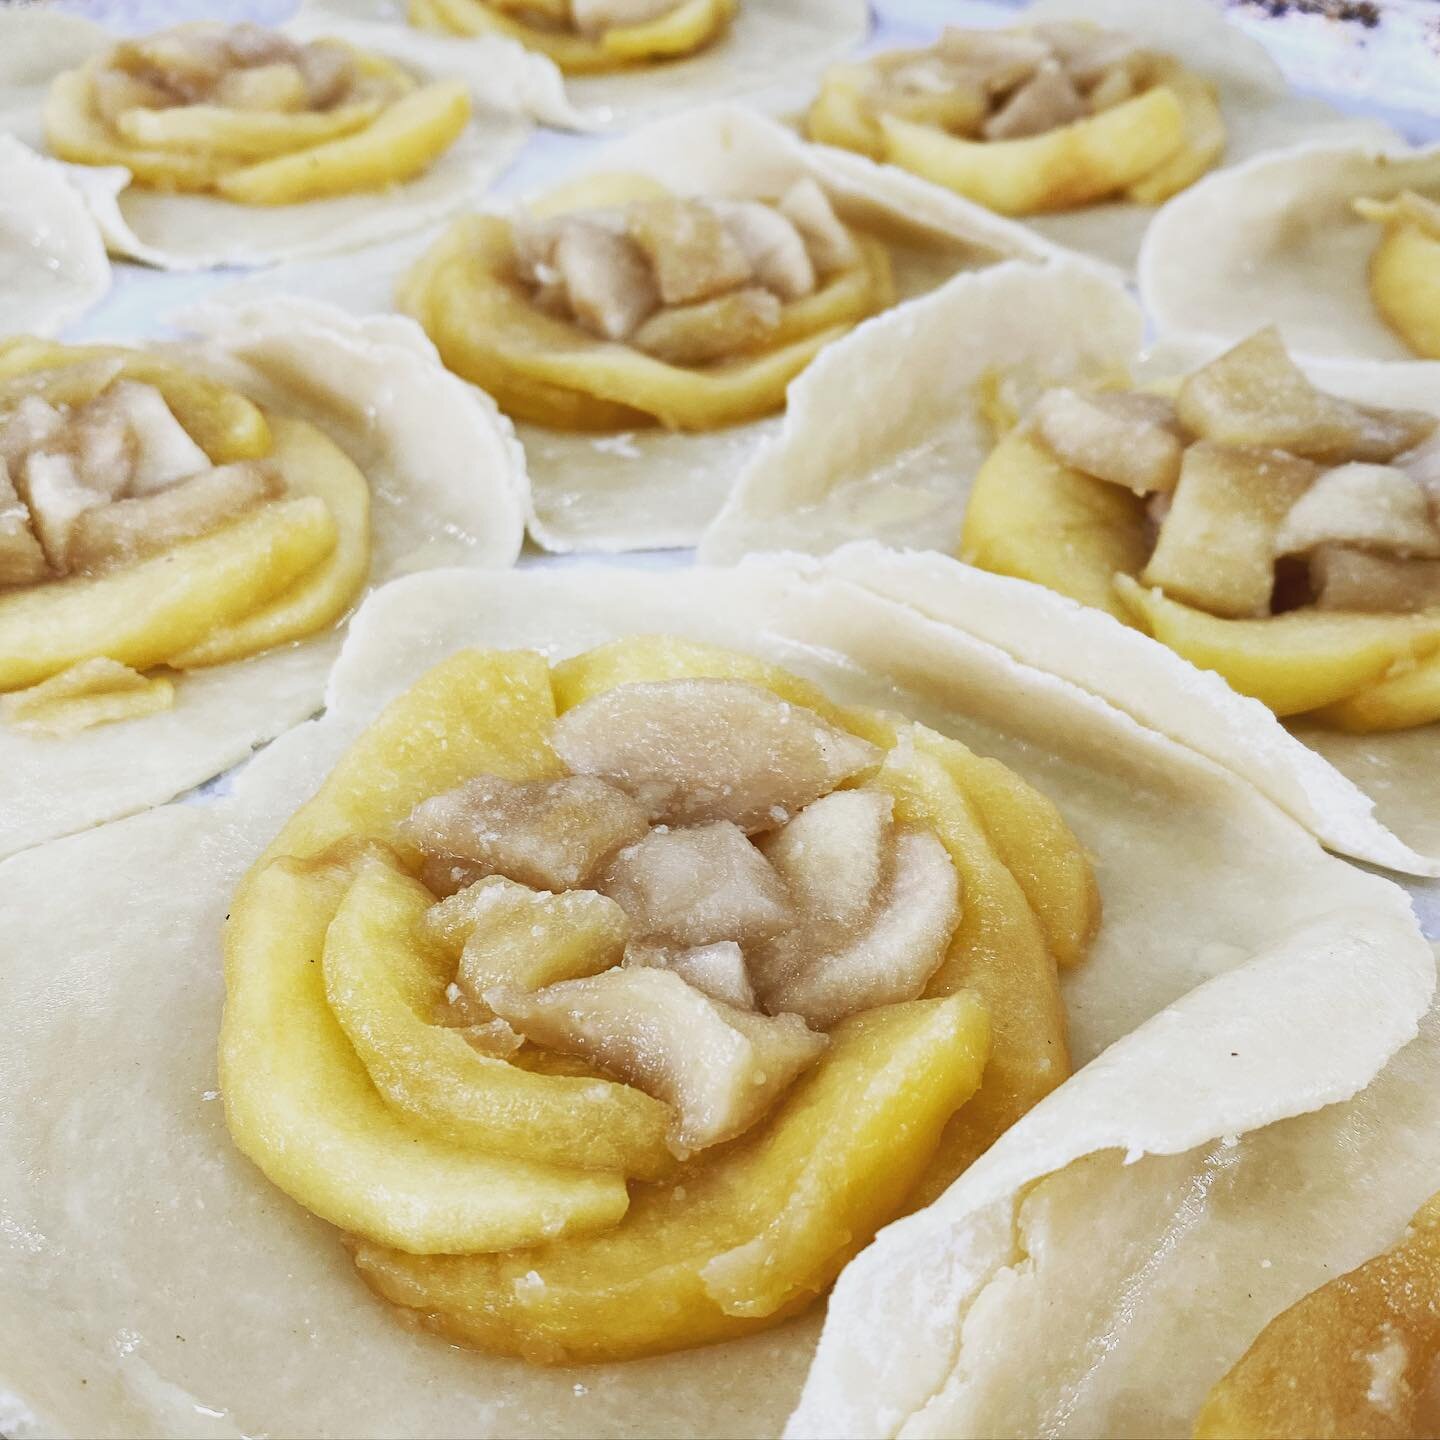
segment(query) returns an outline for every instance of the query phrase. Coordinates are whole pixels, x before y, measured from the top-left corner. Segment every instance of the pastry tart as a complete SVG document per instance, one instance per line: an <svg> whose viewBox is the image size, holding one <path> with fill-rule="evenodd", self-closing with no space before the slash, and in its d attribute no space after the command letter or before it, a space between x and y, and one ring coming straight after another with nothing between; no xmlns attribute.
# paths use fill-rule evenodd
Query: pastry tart
<svg viewBox="0 0 1440 1440"><path fill-rule="evenodd" d="M1348 119L1330 107L1295 97L1260 43L1237 31L1204 0L1155 0L1139 6L1120 0L1041 0L1027 8L1023 23L1002 29L948 28L929 46L843 61L827 71L804 116L810 138L889 162L1005 214L1021 216L1057 242L1126 268L1133 266L1154 207L1193 184L1216 166L1341 129L1377 139L1389 133L1385 126Z"/></svg>
<svg viewBox="0 0 1440 1440"><path fill-rule="evenodd" d="M890 257L882 240L843 224L820 185L806 177L769 199L721 200L675 194L646 177L612 173L593 176L517 217L475 216L457 222L401 282L399 304L426 328L448 367L490 393L506 412L518 419L570 431L614 431L659 424L675 430L712 430L769 415L783 406L786 386L822 348L895 299Z"/></svg>
<svg viewBox="0 0 1440 1440"><path fill-rule="evenodd" d="M821 552L861 535L952 552L982 568L1043 586L1162 642L1131 644L1108 623L1094 626L1091 654L1067 658L1043 636L987 616L987 634L1143 714L1279 795L1277 764L1307 791L1321 776L1271 717L1276 716L1382 802L1381 811L1429 855L1440 846L1429 759L1440 711L1440 598L1433 470L1440 399L1427 366L1296 363L1272 329L1228 349L1214 345L1140 355L1139 312L1105 277L1060 264L1052 268L1009 266L962 279L914 307L904 330L881 317L852 341L844 368L816 365L793 389L783 437L748 468L701 548L708 560L786 546ZM903 376L878 406L835 419L852 376L873 368L881 358ZM1311 812L1327 844L1378 859L1370 841ZM1390 864L1428 874L1437 862L1386 844ZM1215 699L1213 713L1194 702L1200 693ZM1403 771L1404 787L1381 781Z"/></svg>
<svg viewBox="0 0 1440 1440"><path fill-rule="evenodd" d="M111 274L102 236L79 191L70 181L64 167L41 156L11 137L0 135L0 192L7 198L0 210L0 311L6 332L50 335L77 319L108 292Z"/></svg>
<svg viewBox="0 0 1440 1440"><path fill-rule="evenodd" d="M827 0L797 4L794 0L528 0L305 0L299 24L318 33L326 27L356 39L382 25L391 30L408 18L410 35L503 71L507 77L529 71L548 71L571 109L568 115L537 114L538 119L572 128L632 129L639 122L705 104L814 80L826 64L863 42L871 23L865 0Z"/></svg>
<svg viewBox="0 0 1440 1440"><path fill-rule="evenodd" d="M1215 176L1163 209L1147 241L1141 267L1142 295L1164 334L1191 330L1238 340L1262 305L1293 349L1303 353L1383 360L1440 358L1440 148L1329 142L1282 150Z"/></svg>
<svg viewBox="0 0 1440 1440"><path fill-rule="evenodd" d="M460 57L437 57L433 47L387 46L385 29L376 26L360 45L332 36L283 32L248 23L196 22L122 41L96 26L55 13L30 10L0 16L1 82L13 96L3 127L69 165L112 252L167 268L265 264L299 254L334 252L423 226L460 206L478 181L502 165L525 134L504 84L488 86ZM516 85L521 105L531 90Z"/></svg>
<svg viewBox="0 0 1440 1440"><path fill-rule="evenodd" d="M1081 21L1043 21L1000 31L947 28L931 48L889 52L829 70L805 118L810 137L900 165L1005 214L1020 216L1072 208L1114 197L1154 205L1187 186L1220 161L1227 136L1213 85L1172 55L1153 52L1123 34Z"/></svg>
<svg viewBox="0 0 1440 1440"><path fill-rule="evenodd" d="M497 34L512 38L552 59L565 74L586 74L644 65L692 55L722 40L743 0L532 0L409 0L408 11L412 25L453 35Z"/></svg>
<svg viewBox="0 0 1440 1440"><path fill-rule="evenodd" d="M424 326L451 370L487 390L520 425L536 502L531 534L547 549L638 549L692 544L724 496L740 460L761 444L791 382L821 355L844 348L859 323L903 299L932 291L954 273L1012 255L1040 259L1055 252L1020 226L865 158L811 146L758 113L715 106L649 127L612 146L574 179L514 210L468 216L453 223L399 278L395 302ZM372 287L338 284L312 264L282 273L281 285L366 303ZM397 258L390 253L371 267L391 280Z"/></svg>
<svg viewBox="0 0 1440 1440"><path fill-rule="evenodd" d="M357 52L338 41L298 43L281 34L250 23L193 22L117 44L75 71L67 71L52 83L44 117L50 153L75 164L124 166L142 189L209 192L243 205L280 205L386 188L425 173L454 142L470 119L470 93L457 81L420 85L403 69L379 55Z"/></svg>
<svg viewBox="0 0 1440 1440"><path fill-rule="evenodd" d="M1227 1134L1268 1145L1266 1122L1347 1099L1413 1034L1434 974L1400 891L1329 857L1253 788L1056 678L870 585L890 565L929 576L929 560L866 549L838 561L645 575L601 569L417 574L370 597L335 670L325 717L276 741L211 805L165 807L13 858L0 868L0 903L16 958L0 1094L27 1084L30 1104L0 1106L0 1187L10 1203L0 1254L21 1336L0 1361L0 1386L35 1427L185 1434L199 1408L241 1433L359 1431L382 1404L387 1433L538 1433L778 1434L798 1399L798 1434L884 1432L865 1407L907 1416L973 1345L944 1292L987 1285L994 1333L1025 1325L1032 1264L1013 1248L1031 1225L1031 1183L1067 1166L1139 1183ZM1019 1364L1027 1403L1043 1407L1104 1321L1065 1295L1055 1305L1060 1345ZM77 1074L73 1036L108 1016L107 1086ZM1082 1282L1093 1273L1084 1228L1030 1254ZM1177 1402L1164 1378L1123 1388L1132 1416L1168 1415ZM36 1004L55 984L47 944L67 955L69 1003ZM817 1360L814 1299L856 1249L832 1296ZM1182 1399L1225 1368L1177 1359ZM1094 1235L1107 1254L1138 1209L1127 1201ZM1312 1052L1347 1017L1318 1087ZM159 874L165 898L135 905L141 876ZM1008 582L942 562L1000 596ZM877 1223L916 1210L864 1249Z"/></svg>
<svg viewBox="0 0 1440 1440"><path fill-rule="evenodd" d="M389 321L369 327L319 309L280 305L268 313L221 317L222 336L201 350L62 345L26 336L0 342L0 746L8 776L0 844L7 851L159 801L210 777L317 706L342 621L368 586L400 566L455 559L509 564L519 548L520 507L503 472L474 477L473 460L437 470L413 418L386 413L439 385L426 417L439 434L508 462L507 438L492 413L443 376L420 342ZM416 540L444 525L467 538L427 549Z"/></svg>

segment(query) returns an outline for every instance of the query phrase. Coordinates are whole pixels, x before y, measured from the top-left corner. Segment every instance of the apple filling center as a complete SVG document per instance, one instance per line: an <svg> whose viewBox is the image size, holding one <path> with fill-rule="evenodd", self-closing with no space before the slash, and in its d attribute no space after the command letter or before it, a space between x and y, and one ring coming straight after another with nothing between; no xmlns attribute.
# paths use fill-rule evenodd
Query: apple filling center
<svg viewBox="0 0 1440 1440"><path fill-rule="evenodd" d="M862 783L882 760L878 748L756 685L719 678L623 684L575 707L557 720L550 744L570 773L553 779L514 781L486 774L420 804L402 830L423 856L421 877L441 899L423 918L426 935L456 958L445 1018L484 1052L520 1058L534 1050L573 1057L654 1096L674 1109L668 1143L682 1157L744 1134L826 1049L828 1030L849 1015L921 996L945 956L960 914L959 882L945 848L933 833L896 822L893 795Z"/></svg>
<svg viewBox="0 0 1440 1440"><path fill-rule="evenodd" d="M858 264L859 248L814 180L799 180L775 203L656 196L621 207L588 209L541 220L518 219L513 228L516 273L535 306L600 338L625 343L673 365L702 365L763 348L780 337L784 305L813 296L829 277Z"/></svg>
<svg viewBox="0 0 1440 1440"><path fill-rule="evenodd" d="M1151 540L1150 556L1140 576L1142 583L1219 618L1260 618L1312 606L1320 610L1403 613L1440 606L1440 450L1433 439L1438 421L1428 413L1358 404L1316 388L1288 356L1276 331L1267 328L1185 378L1172 398L1157 393L1052 389L1041 396L1029 420L1029 435L1066 467L1143 498Z"/></svg>
<svg viewBox="0 0 1440 1440"><path fill-rule="evenodd" d="M36 585L76 573L93 573L119 567L206 533L281 495L284 487L278 469L263 459L215 465L182 425L156 386L122 376L122 361L100 359L67 368L63 385L90 397L68 402L37 388L0 413L0 588Z"/></svg>
<svg viewBox="0 0 1440 1440"><path fill-rule="evenodd" d="M934 47L881 54L865 64L861 94L867 107L911 122L935 126L953 135L988 141L1013 140L1042 134L1112 108L1161 82L1175 62L1146 49L1128 37L1081 22L1057 21L1004 32L947 27Z"/></svg>
<svg viewBox="0 0 1440 1440"><path fill-rule="evenodd" d="M91 75L93 109L121 138L142 145L156 139L145 113L199 105L254 112L332 112L343 106L363 106L371 116L400 93L392 78L362 74L351 51L340 42L323 40L302 44L254 24L203 23L183 26L116 45Z"/></svg>

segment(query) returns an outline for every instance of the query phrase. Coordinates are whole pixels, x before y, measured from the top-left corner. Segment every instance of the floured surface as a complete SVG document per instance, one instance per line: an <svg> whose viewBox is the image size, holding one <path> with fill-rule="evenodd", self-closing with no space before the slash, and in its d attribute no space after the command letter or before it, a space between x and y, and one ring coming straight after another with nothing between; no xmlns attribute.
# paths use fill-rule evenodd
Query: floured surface
<svg viewBox="0 0 1440 1440"><path fill-rule="evenodd" d="M52 334L81 316L107 293L112 278L103 240L79 190L70 182L66 167L37 154L13 138L0 133L0 334Z"/></svg>
<svg viewBox="0 0 1440 1440"><path fill-rule="evenodd" d="M1220 8L1203 0L1152 0L1140 6L1129 0L1041 0L1026 10L1027 19L1081 17L1132 36L1181 60L1186 67L1215 83L1228 135L1221 166L1232 166L1262 152L1308 139L1323 131L1375 144L1398 138L1383 122L1348 115L1321 101L1294 94L1262 45L1226 23ZM1074 211L1031 217L1033 228L1055 242L1128 269L1134 266L1155 207L1112 201Z"/></svg>
<svg viewBox="0 0 1440 1440"><path fill-rule="evenodd" d="M359 321L314 305L270 302L252 311L220 311L196 318L209 343L182 351L187 363L196 363L275 410L308 420L326 432L366 474L371 486L372 585L407 571L439 565L509 566L520 552L526 501L523 474L509 427L479 393L446 375L416 327L396 317ZM177 677L175 709L151 717L101 726L67 738L31 737L0 726L0 855L165 801L219 774L320 707L328 673L340 646L341 627L330 627L310 638L252 658Z"/></svg>
<svg viewBox="0 0 1440 1440"><path fill-rule="evenodd" d="M1189 1136L1317 1104L1361 1086L1414 1031L1433 979L1429 956L1395 887L1331 859L1254 791L1063 682L1017 665L997 650L817 568L776 565L660 576L591 569L490 575L449 571L407 578L370 600L334 673L327 717L279 739L241 777L233 797L204 807L169 807L13 858L0 867L0 910L14 1010L0 1052L0 1106L0 1272L9 1302L0 1323L0 1414L26 1416L16 1434L679 1435L777 1434L798 1391L813 1344L813 1319L740 1343L642 1363L550 1371L458 1351L399 1325L353 1279L336 1235L272 1189L229 1145L215 1092L214 1043L222 997L217 933L235 879L381 705L459 645L539 648L553 658L656 627L761 654L821 683L836 700L898 705L1012 764L1056 801L1095 859L1107 916L1094 952L1069 983L1072 1046L1081 1062L1202 980L1219 976L1126 1053L1175 1072L1136 1092L1109 1057L1091 1072L1081 1144L1111 1124L1132 1138L1176 1128ZM1068 1086L1013 1132L1009 1151L1027 1157L1056 1143L1051 1111ZM875 1338L937 1331L880 1327L867 1317L866 1357L898 1362L914 1353ZM971 1172L1003 1196L1009 1170L989 1162ZM1228 1070L1234 1034L1247 1039L1245 1066ZM105 1034L103 1086L86 1059ZM1331 1060L1319 1075L1313 1059L1322 1039ZM1141 1394L1135 1407L1165 1405L1165 1395ZM1301 984L1323 971L1334 985Z"/></svg>
<svg viewBox="0 0 1440 1440"><path fill-rule="evenodd" d="M1414 151L1354 143L1313 143L1262 157L1210 178L1170 202L1157 217L1145 246L1140 267L1141 294L1161 333L1199 332L1235 340L1250 332L1258 314L1278 324L1289 346L1303 353L1381 360L1415 360L1413 353L1385 323L1371 300L1367 268L1385 228L1353 213L1356 198L1387 199L1408 188L1433 197L1440 193L1440 145Z"/></svg>
<svg viewBox="0 0 1440 1440"><path fill-rule="evenodd" d="M738 198L775 197L806 174L823 184L844 219L891 234L900 296L924 295L953 275L1011 258L1041 263L1062 253L1021 226L902 172L829 147L810 145L763 116L732 106L715 106L652 125L585 157L576 173L615 170L644 173L679 192ZM601 437L521 426L534 501L530 533L548 551L621 551L694 545L724 501L736 476L780 422L775 418L699 434L674 434L657 428ZM343 272L325 262L285 266L265 282L275 291L318 296L358 311L392 307L395 284L426 241L411 237L347 261ZM826 348L825 357L842 353L878 321L873 320ZM255 298L260 281L246 281L229 293L232 298ZM866 388L879 394L875 376Z"/></svg>
<svg viewBox="0 0 1440 1440"><path fill-rule="evenodd" d="M957 550L971 482L994 441L982 407L986 376L1004 374L1022 411L1043 386L1134 374L1139 381L1187 373L1224 348L1211 337L1171 340L1141 356L1139 311L1112 280L1067 261L1041 267L1012 265L957 279L932 296L875 322L823 356L793 386L785 425L741 475L725 508L701 542L703 559L728 563L747 553L786 548L822 554L861 537L952 554ZM1337 851L1414 874L1440 874L1433 781L1440 726L1423 727L1411 737L1377 734L1322 747L1352 786L1298 745L1270 712L1138 632L1054 594L1029 600L1030 583L1002 578L994 601L980 601L974 587L992 584L940 560L923 585L902 563L907 599L948 620L962 619L1019 657L1053 670L1247 777ZM1359 401L1440 412L1440 364L1315 361L1305 367L1317 385ZM1360 789L1384 772L1384 821L1393 835L1375 825ZM872 382L882 364L894 379L882 388Z"/></svg>
<svg viewBox="0 0 1440 1440"><path fill-rule="evenodd" d="M827 63L845 54L865 38L870 22L867 0L741 0L736 17L725 37L696 54L661 63L608 74L574 76L565 81L567 94L588 123L624 128L672 111L750 93L818 75ZM399 26L405 25L406 0L311 0L315 13L338 13ZM485 43L483 39L455 37L446 41L457 50Z"/></svg>
<svg viewBox="0 0 1440 1440"><path fill-rule="evenodd" d="M283 206L240 205L207 195L162 193L129 185L129 172L120 167L66 166L83 193L111 252L165 269L187 270L270 264L280 260L354 249L419 228L472 204L521 147L529 129L528 119L479 107L461 137L422 175L389 189ZM111 46L116 38L100 27L69 16L37 9L6 9L0 19L0 128L39 150L45 150L42 116L46 92L55 76ZM457 74L483 95L486 71L458 56L453 70L427 72L428 53L396 53L395 58L429 79Z"/></svg>
<svg viewBox="0 0 1440 1440"><path fill-rule="evenodd" d="M1177 1153L1152 1154L1127 1166L1123 1148L1132 1138L1118 1133L1077 1160L1020 1194L1026 1174L1040 1176L1066 1153L1059 1147L1029 1157L1009 1198L989 1199L982 1182L1027 1120L930 1210L891 1229L842 1278L816 1368L789 1435L898 1434L909 1436L1188 1436L1203 1398L1274 1316L1312 1290L1396 1242L1417 1206L1433 1192L1440 1158L1440 1015L1432 1010L1415 1038L1352 1100L1242 1132L1241 1126ZM937 1348L954 1347L939 1365L900 1364L884 1375L870 1362L868 1338L882 1315L886 1324L940 1326ZM1233 1067L1243 1079L1272 1038L1259 1033L1233 1040ZM1067 1117L1084 1126L1079 1084L1047 1102L1056 1134ZM1182 1074L1190 1058L1184 1032L1173 1026L1166 1037ZM1329 1043L1325 1044L1325 1075L1338 1075Z"/></svg>

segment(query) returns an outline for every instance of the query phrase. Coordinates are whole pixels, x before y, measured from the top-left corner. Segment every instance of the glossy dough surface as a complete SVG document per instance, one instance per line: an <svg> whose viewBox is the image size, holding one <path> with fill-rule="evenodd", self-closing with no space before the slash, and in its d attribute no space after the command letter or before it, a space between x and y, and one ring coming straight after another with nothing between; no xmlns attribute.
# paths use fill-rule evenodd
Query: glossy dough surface
<svg viewBox="0 0 1440 1440"><path fill-rule="evenodd" d="M75 320L107 293L112 278L103 238L65 167L36 153L10 136L0 136L0 313L3 317L3 333L51 334Z"/></svg>
<svg viewBox="0 0 1440 1440"><path fill-rule="evenodd" d="M235 880L380 706L457 647L542 647L555 658L653 628L660 607L670 632L751 652L818 683L838 702L895 706L1011 765L1053 800L1093 857L1107 915L1093 954L1063 979L1074 1060L1082 1065L1167 1006L1167 1012L1010 1132L1010 1143L970 1172L975 1184L891 1231L830 1305L830 1336L796 1433L891 1432L945 1379L953 1294L968 1294L968 1261L925 1228L914 1259L906 1246L919 1227L961 1225L976 1264L1007 1255L1015 1186L1095 1147L1182 1153L1284 1115L1349 1097L1411 1036L1432 988L1432 965L1398 889L1334 860L1254 790L1083 692L869 587L889 563L928 583L928 560L854 551L848 567L769 564L660 577L606 570L412 576L376 596L357 620L333 681L327 718L278 740L213 806L164 808L8 861L0 869L0 909L15 908L14 1025L0 1057L0 1094L28 1098L3 1108L0 1178L15 1199L0 1250L9 1296L0 1387L19 1426L102 1434L226 1432L397 1434L778 1434L801 1389L817 1331L812 1320L720 1348L616 1367L545 1371L454 1350L402 1328L366 1295L328 1229L287 1201L229 1147L216 1092L213 1045L221 1009L218 933ZM940 1343L914 1346L884 1376L871 1374L873 1326L910 1293L932 1307L917 1323ZM1214 1380L1208 1360L1181 1375L1127 1370L1119 1387L1141 1417ZM1065 1298L1048 1352L1055 1368L1081 1360L1089 1319ZM102 1027L107 1037L106 1085L75 1057ZM1077 1246L1061 1272L1083 1289L1091 1246ZM1062 1403L1049 1369L1030 1404ZM1313 1052L1323 1042L1330 1056L1323 1088L1313 1081ZM1124 1181L1178 1162L1157 1158L1118 1174ZM55 945L69 956L56 1005ZM79 1318L57 1328L57 1302Z"/></svg>
<svg viewBox="0 0 1440 1440"><path fill-rule="evenodd" d="M197 323L206 341L178 353L185 363L202 367L275 413L307 421L336 443L365 475L371 488L369 586L407 570L434 564L511 565L519 551L523 527L524 485L510 430L482 397L445 375L415 328L400 320L356 321L322 306L272 302L254 313L219 311ZM218 774L318 708L343 631L330 623L305 640L177 676L174 708L141 719L105 725L62 739L28 735L0 723L0 757L5 775L0 816L0 852L5 853L163 801ZM211 634L197 642L213 649L220 637Z"/></svg>

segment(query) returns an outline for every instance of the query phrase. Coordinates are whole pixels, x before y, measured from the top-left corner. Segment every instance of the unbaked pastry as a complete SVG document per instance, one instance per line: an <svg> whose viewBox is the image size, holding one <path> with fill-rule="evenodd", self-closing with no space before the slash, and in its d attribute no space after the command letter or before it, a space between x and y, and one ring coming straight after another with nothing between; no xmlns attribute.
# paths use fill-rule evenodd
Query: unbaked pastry
<svg viewBox="0 0 1440 1440"><path fill-rule="evenodd" d="M27 1103L0 1107L0 1184L11 1205L0 1249L16 1331L0 1369L22 1427L191 1434L199 1417L240 1432L365 1432L382 1407L388 1434L420 1435L459 1425L475 1434L778 1434L801 1388L817 1334L813 1318L723 1345L647 1360L557 1369L463 1351L405 1330L360 1287L335 1238L232 1150L223 1120L212 1051L222 1003L219 938L236 881L380 711L435 667L485 663L475 650L570 656L650 631L659 612L670 633L790 669L841 705L876 705L909 714L1010 767L1050 795L1094 862L1107 913L1089 957L1062 972L1072 1055L1082 1069L1024 1118L941 1201L887 1232L849 1268L833 1298L822 1362L794 1424L809 1433L891 1433L946 1378L963 1314L950 1297L1012 1259L1017 1186L1095 1148L1130 1149L1131 1167L1104 1153L1089 1166L1125 1186L1234 1135L1242 1146L1269 1145L1266 1122L1349 1098L1413 1035L1433 985L1433 967L1400 891L1331 858L1255 790L1084 692L869 587L865 569L882 561L929 574L926 559L871 553L850 568L773 562L663 576L606 569L410 576L373 597L353 626L323 720L278 740L211 807L171 806L13 859L0 869L0 908L15 955L0 1090L24 1087ZM1134 1275L1111 1258L1120 1239L1141 1232L1152 1267L1163 1267L1171 1249L1122 1207L1109 1225L1080 1220L1064 1244L1031 1251L1077 1283ZM1082 1361L1098 1316L1060 1303L1045 1348L1007 1343L999 1364L1037 1408L1052 1403L1054 1369ZM1120 1388L1138 1428L1217 1379L1227 1354L1193 1346L1173 1386L1168 1368ZM330 786L286 848L353 820L344 786ZM1011 963L1017 930L975 934L975 964ZM107 1037L104 1086L76 1058L76 1041L103 1023ZM1261 1302L1222 1326L1233 1355L1252 1339ZM1281 1186L1272 1204L1246 1206L1247 1224L1281 1223L1294 1187ZM407 751L445 784L443 753L420 742ZM1034 1326L1022 1292L994 1326ZM66 955L64 1005L55 1003L54 947ZM1366 1206L1349 1207L1358 1231L1385 1223ZM504 746L506 734L474 710L480 731ZM1285 1267L1268 1293L1305 1276ZM1329 1257L1295 1251L1302 1272ZM1193 1324L1193 1306L1176 1305L1174 1324ZM1149 1324L1117 1332L1143 1344ZM159 873L150 904L135 897Z"/></svg>
<svg viewBox="0 0 1440 1440"><path fill-rule="evenodd" d="M1433 442L1426 435L1440 409L1432 366L1367 362L1288 362L1273 335L1263 347L1289 382L1291 436L1242 429L1265 416L1226 417L1212 385L1209 416L1191 416L1230 446L1268 433L1271 445L1309 445L1313 456L1284 462L1290 493L1328 464L1331 478L1305 510L1354 496L1353 485L1393 482L1391 500L1415 521L1415 535L1388 532L1320 531L1249 535L1263 596L1230 595L1228 604L1269 611L1273 541L1331 567L1335 603L1415 614L1298 614L1292 619L1215 619L1210 640L1189 648L1170 622L1180 613L1136 584L1112 590L1110 574L1144 569L1167 502L1138 500L1125 484L1084 478L1068 492L1062 466L1046 473L1055 493L1028 514L1024 497L1038 495L1036 467L1004 468L1017 453L1028 460L1023 433L1004 439L1051 389L1075 393L1052 398L1087 411L1086 394L1150 383L1158 387L1119 428L1146 441L1125 463L1156 466L1175 477L1191 431L1172 435L1165 395L1225 347L1199 341L1140 356L1140 313L1117 286L1068 266L1009 266L964 278L914 306L903 330L884 315L818 362L793 387L783 433L749 467L701 547L707 560L787 547L821 553L860 536L968 555L979 563L1050 585L1094 607L1089 654L1067 656L1042 633L1027 634L998 608L980 622L1008 648L1060 670L1272 788L1260 750L1289 754L1283 768L1296 779L1314 764L1261 707L1246 702L1205 669L1228 669L1215 637L1303 633L1339 664L1332 639L1364 640L1317 690L1267 691L1276 673L1273 641L1262 665L1228 667L1236 682L1294 718L1290 728L1380 802L1380 815L1425 855L1389 848L1387 863L1432 874L1440 844L1435 776L1431 665L1397 673L1434 652L1435 616L1423 587L1432 572L1429 502ZM1101 610L1131 620L1132 605L1156 610L1159 628L1204 670L1099 620ZM882 356L899 378L873 406L853 399ZM1347 852L1379 860L1378 850L1316 817L1317 833ZM1364 464L1346 469L1346 415L1365 429ZM1323 410L1329 415L1331 449L1305 441L1301 430ZM1370 697L1328 712L1322 724L1306 714L1383 680ZM1379 410L1404 410L1393 447L1382 444ZM1304 566L1285 564L1283 579L1300 583L1280 604L1306 599ZM1418 591L1374 590L1378 572L1420 582ZM1350 731L1408 724L1417 728L1384 736L1344 733ZM1403 471L1376 462L1403 458Z"/></svg>
<svg viewBox="0 0 1440 1440"><path fill-rule="evenodd" d="M414 328L396 319L358 322L319 306L272 303L257 311L219 314L199 323L205 342L194 346L68 347L25 337L0 344L4 468L0 496L0 753L6 778L0 844L5 853L162 801L219 773L319 706L344 619L369 586L400 571L440 563L510 565L522 538L523 482L508 425L476 394L446 376Z"/></svg>

